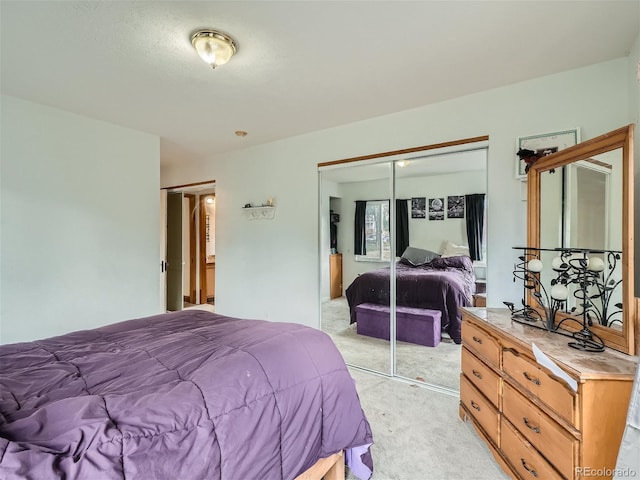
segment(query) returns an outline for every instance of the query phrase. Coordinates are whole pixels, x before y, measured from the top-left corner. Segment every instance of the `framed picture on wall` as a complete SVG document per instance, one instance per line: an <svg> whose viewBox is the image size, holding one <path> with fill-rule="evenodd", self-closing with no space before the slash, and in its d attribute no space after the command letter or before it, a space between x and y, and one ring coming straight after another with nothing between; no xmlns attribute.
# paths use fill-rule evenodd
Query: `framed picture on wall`
<svg viewBox="0 0 640 480"><path fill-rule="evenodd" d="M413 197L411 200L411 218L426 218L426 197Z"/></svg>
<svg viewBox="0 0 640 480"><path fill-rule="evenodd" d="M517 137L516 152L525 151L530 151L534 157L545 156L568 147L575 145L580 142L580 128L572 129L549 133ZM527 179L527 162L516 153L515 162L515 177L518 179Z"/></svg>
<svg viewBox="0 0 640 480"><path fill-rule="evenodd" d="M464 218L465 204L465 196L447 196L447 218Z"/></svg>
<svg viewBox="0 0 640 480"><path fill-rule="evenodd" d="M430 198L429 201L429 220L444 220L444 198Z"/></svg>

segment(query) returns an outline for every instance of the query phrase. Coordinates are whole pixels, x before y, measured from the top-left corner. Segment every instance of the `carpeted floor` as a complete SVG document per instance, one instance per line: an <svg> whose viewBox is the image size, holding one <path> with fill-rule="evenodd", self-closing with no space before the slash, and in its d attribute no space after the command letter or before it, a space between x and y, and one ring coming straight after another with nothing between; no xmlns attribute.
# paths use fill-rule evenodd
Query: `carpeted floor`
<svg viewBox="0 0 640 480"><path fill-rule="evenodd" d="M371 426L374 439L372 454L374 462L374 474L371 480L501 480L509 478L500 468L485 444L480 439L471 425L460 420L458 410L459 398L430 390L393 379L383 377L351 368L363 409ZM346 480L356 480L355 476L349 472Z"/></svg>
<svg viewBox="0 0 640 480"><path fill-rule="evenodd" d="M198 310L203 310L213 312L215 312L215 306L211 304L205 303L207 304L191 304L185 301L183 310L193 309Z"/></svg>
<svg viewBox="0 0 640 480"><path fill-rule="evenodd" d="M356 329L356 324L349 325L349 311L347 302L345 297L341 297L322 304L322 313L321 320L322 330L329 334L342 354L347 364L366 368L388 374L391 372L390 345L388 341L357 334ZM396 342L396 371L397 375L413 380L421 381L453 390L459 392L459 373L461 369L461 346L456 344L448 337L443 337L441 343L435 347L429 347L403 342Z"/></svg>

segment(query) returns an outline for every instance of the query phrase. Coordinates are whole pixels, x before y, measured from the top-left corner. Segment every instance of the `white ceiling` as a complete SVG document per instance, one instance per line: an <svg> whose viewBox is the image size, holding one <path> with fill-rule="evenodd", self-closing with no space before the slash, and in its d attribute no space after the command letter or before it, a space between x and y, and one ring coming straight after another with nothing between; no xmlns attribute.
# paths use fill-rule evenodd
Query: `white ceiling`
<svg viewBox="0 0 640 480"><path fill-rule="evenodd" d="M116 1L0 1L1 92L160 136L163 165L215 157L221 153L412 108L569 69L627 56L640 28L640 1L627 1L313 1ZM190 34L199 28L215 28L232 35L239 44L239 52L229 63L213 71L199 58L190 43ZM233 135L236 129L250 132L244 139Z"/></svg>

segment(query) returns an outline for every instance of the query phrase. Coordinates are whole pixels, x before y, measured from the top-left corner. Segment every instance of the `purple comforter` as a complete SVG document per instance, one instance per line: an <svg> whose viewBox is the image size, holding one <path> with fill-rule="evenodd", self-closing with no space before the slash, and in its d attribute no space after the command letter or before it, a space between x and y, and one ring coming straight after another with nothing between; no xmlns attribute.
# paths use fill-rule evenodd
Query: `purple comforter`
<svg viewBox="0 0 640 480"><path fill-rule="evenodd" d="M461 314L458 307L471 306L471 298L475 288L472 260L467 256L438 258L421 266L413 266L400 262L396 263L396 305L409 307L439 310L442 314L442 327L457 344L461 343ZM350 310L351 324L356 321L355 306L364 303L390 305L390 268L383 268L364 273L355 278L345 292Z"/></svg>
<svg viewBox="0 0 640 480"><path fill-rule="evenodd" d="M123 322L93 330L81 331L41 341L0 346L0 478L157 479L292 479L320 459L347 448L347 458L353 458L352 470L373 468L368 450L373 438L345 362L328 336L319 330L295 324L235 319L196 309Z"/></svg>

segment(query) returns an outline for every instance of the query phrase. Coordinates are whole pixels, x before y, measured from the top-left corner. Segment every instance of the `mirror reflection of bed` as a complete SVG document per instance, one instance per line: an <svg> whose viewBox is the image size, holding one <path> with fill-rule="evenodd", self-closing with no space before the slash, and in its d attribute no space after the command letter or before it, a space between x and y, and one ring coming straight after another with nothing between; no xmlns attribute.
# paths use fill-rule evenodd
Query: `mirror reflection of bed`
<svg viewBox="0 0 640 480"><path fill-rule="evenodd" d="M457 306L472 306L475 293L485 293L486 246L482 235L476 261L471 260L467 230L467 214L462 203L474 194L482 198L481 218L484 224L484 200L486 193L486 143L430 151L320 168L321 212L321 328L332 337L348 364L372 371L425 383L453 392L459 391L460 351L459 324L456 330ZM341 253L342 295L332 299L329 260L333 252ZM392 299L396 300L396 342L390 342L390 308ZM430 208L433 199L442 200L442 209ZM408 236L402 239L399 230L408 230ZM355 240L357 230L361 243L360 249ZM358 227L357 210L363 223ZM393 192L399 201L390 202ZM396 282L389 281L393 273ZM449 196L452 200L448 211Z"/></svg>

